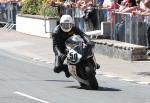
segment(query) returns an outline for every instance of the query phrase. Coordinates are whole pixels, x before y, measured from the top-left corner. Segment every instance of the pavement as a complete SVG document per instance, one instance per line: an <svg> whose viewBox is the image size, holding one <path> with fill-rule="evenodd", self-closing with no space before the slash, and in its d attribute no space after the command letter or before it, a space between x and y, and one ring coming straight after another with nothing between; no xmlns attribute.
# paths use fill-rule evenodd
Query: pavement
<svg viewBox="0 0 150 103"><path fill-rule="evenodd" d="M0 30L0 50L13 53L13 54L17 54L22 56L27 57L33 60L34 61L43 62L49 64L53 64L54 62L54 56L52 48L52 39L50 38L44 38L35 36L31 36L31 35L18 32L14 30L8 32L1 29ZM97 70L97 75L100 75L120 80L136 83L140 85L146 85L150 86L150 62L149 60L145 61L126 61L121 59L111 58L110 57L99 54L95 54L97 62L101 65L101 68Z"/></svg>

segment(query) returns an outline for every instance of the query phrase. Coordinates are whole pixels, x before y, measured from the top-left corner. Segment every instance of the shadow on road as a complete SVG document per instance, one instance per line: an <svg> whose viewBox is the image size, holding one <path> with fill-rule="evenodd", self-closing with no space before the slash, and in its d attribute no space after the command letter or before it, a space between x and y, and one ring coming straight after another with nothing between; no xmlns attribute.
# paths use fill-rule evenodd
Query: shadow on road
<svg viewBox="0 0 150 103"><path fill-rule="evenodd" d="M123 91L120 89L112 88L104 87L100 87L99 86L98 91Z"/></svg>
<svg viewBox="0 0 150 103"><path fill-rule="evenodd" d="M135 74L145 76L150 76L150 72L139 72Z"/></svg>
<svg viewBox="0 0 150 103"><path fill-rule="evenodd" d="M74 82L76 81L66 80L45 80L43 81L55 82Z"/></svg>
<svg viewBox="0 0 150 103"><path fill-rule="evenodd" d="M120 89L112 88L104 87L100 87L96 90L93 91L123 91ZM89 90L91 89L83 88L79 87L81 86L68 86L65 88L75 88L80 89Z"/></svg>

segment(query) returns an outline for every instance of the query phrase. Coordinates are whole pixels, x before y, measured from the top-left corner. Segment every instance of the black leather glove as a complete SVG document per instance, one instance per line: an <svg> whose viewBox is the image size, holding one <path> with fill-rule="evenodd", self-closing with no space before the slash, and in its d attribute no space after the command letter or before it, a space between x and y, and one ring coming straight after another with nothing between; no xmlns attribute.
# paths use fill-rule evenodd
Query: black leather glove
<svg viewBox="0 0 150 103"><path fill-rule="evenodd" d="M62 61L66 58L66 55L62 53L61 52L58 56Z"/></svg>
<svg viewBox="0 0 150 103"><path fill-rule="evenodd" d="M94 47L95 45L95 43L91 41L87 43L86 42L87 47Z"/></svg>

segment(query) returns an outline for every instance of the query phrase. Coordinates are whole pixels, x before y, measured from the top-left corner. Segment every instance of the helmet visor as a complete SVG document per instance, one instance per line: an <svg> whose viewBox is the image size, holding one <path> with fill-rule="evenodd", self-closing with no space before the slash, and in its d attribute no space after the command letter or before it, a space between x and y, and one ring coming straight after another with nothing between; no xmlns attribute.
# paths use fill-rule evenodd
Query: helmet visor
<svg viewBox="0 0 150 103"><path fill-rule="evenodd" d="M60 25L63 30L67 31L71 30L72 26L72 23L61 23Z"/></svg>

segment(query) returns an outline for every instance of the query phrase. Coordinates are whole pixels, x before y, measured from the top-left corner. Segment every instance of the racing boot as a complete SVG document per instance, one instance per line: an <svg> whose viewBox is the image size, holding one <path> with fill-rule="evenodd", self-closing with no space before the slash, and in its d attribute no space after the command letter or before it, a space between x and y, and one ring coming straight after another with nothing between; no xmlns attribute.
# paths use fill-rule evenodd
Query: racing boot
<svg viewBox="0 0 150 103"><path fill-rule="evenodd" d="M60 73L62 70L63 72L63 70L62 66L56 66L58 67L54 67L54 72L56 73Z"/></svg>
<svg viewBox="0 0 150 103"><path fill-rule="evenodd" d="M65 74L66 77L69 78L71 76L68 70L68 67L65 63L63 66L63 70Z"/></svg>

